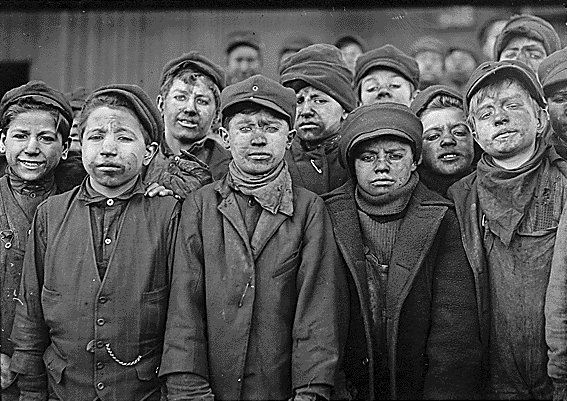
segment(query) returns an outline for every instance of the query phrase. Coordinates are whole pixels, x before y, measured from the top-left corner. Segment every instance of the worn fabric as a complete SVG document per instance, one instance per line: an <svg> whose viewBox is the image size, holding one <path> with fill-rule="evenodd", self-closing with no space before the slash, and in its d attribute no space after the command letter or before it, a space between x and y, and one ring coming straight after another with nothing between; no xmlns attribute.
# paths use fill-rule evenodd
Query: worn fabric
<svg viewBox="0 0 567 401"><path fill-rule="evenodd" d="M285 400L293 396L296 389L308 386L312 389L317 385L333 387L348 321L346 280L333 237L329 218L321 199L310 192L298 187L293 188L294 211L293 216L263 210L250 239L235 194L224 178L193 193L184 203L176 249L168 322L160 375L181 374L198 375L207 379L214 395L218 400L253 399Z"/></svg>
<svg viewBox="0 0 567 401"><path fill-rule="evenodd" d="M441 195L442 196L447 197L447 192L450 186L466 176L473 172L473 167L461 173L453 175L441 175L432 171L422 164L418 165L417 171L419 175L420 181L429 189Z"/></svg>
<svg viewBox="0 0 567 401"><path fill-rule="evenodd" d="M348 178L347 170L341 165L338 144L341 136L336 136L326 141L320 143L317 147L313 148L309 147L296 136L293 141L290 149L286 150L284 158L289 169L294 185L303 187L319 195L333 190L344 184Z"/></svg>
<svg viewBox="0 0 567 401"><path fill-rule="evenodd" d="M280 212L291 217L293 214L293 202L292 181L287 166L283 160L273 171L263 175L256 175L248 174L240 169L236 163L232 161L229 166L229 185L236 190L246 195L251 196L266 210L275 215Z"/></svg>
<svg viewBox="0 0 567 401"><path fill-rule="evenodd" d="M375 350L380 340L372 329L367 269L361 226L354 197L354 185L350 182L324 196L333 224L333 228L341 254L349 269L349 287L355 289L351 293L351 321L344 366L348 379L356 389L358 399L375 399L381 396L391 399L409 399L478 398L483 396L480 386L481 344L473 275L460 240L458 224L449 201L428 190L421 184L417 185L399 229L388 268L386 286L386 333L387 355L378 355L388 360L389 388L381 389L377 377L379 360Z"/></svg>
<svg viewBox="0 0 567 401"><path fill-rule="evenodd" d="M550 149L538 169L538 185L535 190L533 199L518 229L512 238L509 246L505 246L491 231L491 221L480 207L478 189L480 183L475 172L449 188L449 196L454 200L461 225L464 246L477 278L477 292L481 299L481 312L484 322L483 336L489 358L490 370L490 396L502 399L551 399L551 384L546 371L547 361L545 355L547 348L544 339L545 322L544 317L546 291L552 258L554 258L557 227L563 216L562 211L565 204L567 192L566 163Z"/></svg>
<svg viewBox="0 0 567 401"><path fill-rule="evenodd" d="M85 201L84 185L64 194L51 197L38 208L26 250L19 297L22 303L17 305L13 331L11 336L14 346L11 369L25 376L48 372L50 390L54 399L91 401L97 397L101 400L142 400L159 399L160 385L157 376L157 369L160 363L171 275L172 248L179 216L179 204L171 197L148 198L137 192L128 202L104 279L99 278L96 266L88 206ZM106 203L110 208L114 199L106 199Z"/></svg>
<svg viewBox="0 0 567 401"><path fill-rule="evenodd" d="M551 130L549 141L550 145L554 148L558 155L567 160L567 141L566 141L556 133L552 131Z"/></svg>

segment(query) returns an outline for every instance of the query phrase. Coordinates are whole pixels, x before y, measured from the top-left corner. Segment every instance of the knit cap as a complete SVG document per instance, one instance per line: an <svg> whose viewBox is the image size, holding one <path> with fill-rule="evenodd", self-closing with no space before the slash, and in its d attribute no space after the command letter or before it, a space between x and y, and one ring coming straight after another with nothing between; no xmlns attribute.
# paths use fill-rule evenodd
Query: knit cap
<svg viewBox="0 0 567 401"><path fill-rule="evenodd" d="M69 132L73 119L73 112L68 100L62 92L48 86L43 81L33 80L25 84L12 89L5 93L0 102L0 119L10 106L17 103L21 100L29 100L47 105L56 109L67 123L66 127L60 126L64 143L69 136Z"/></svg>
<svg viewBox="0 0 567 401"><path fill-rule="evenodd" d="M164 135L164 128L162 118L160 112L143 89L136 85L124 84L113 84L98 88L89 96L85 102L86 105L96 97L100 95L118 95L122 96L128 100L131 106L131 110L135 113L142 125L149 135L151 142L161 143ZM88 116L82 116L82 118L88 118Z"/></svg>
<svg viewBox="0 0 567 401"><path fill-rule="evenodd" d="M560 83L567 85L567 47L566 49L562 49L555 52L550 55L543 60L538 69L538 76L543 88L544 93L548 97L550 96L549 89L554 85Z"/></svg>
<svg viewBox="0 0 567 401"><path fill-rule="evenodd" d="M220 92L225 86L225 73L222 67L213 62L203 55L196 51L191 51L169 61L165 65L162 71L160 79L160 86L163 85L169 76L174 76L183 70L191 68L206 75L216 84Z"/></svg>
<svg viewBox="0 0 567 401"><path fill-rule="evenodd" d="M561 48L561 41L556 31L550 23L539 17L527 14L513 16L504 27L502 31L496 40L494 47L495 60L499 59L502 52L511 39L517 36L523 36L541 41L546 51L546 54L549 55Z"/></svg>
<svg viewBox="0 0 567 401"><path fill-rule="evenodd" d="M355 108L357 101L352 86L353 75L346 65L338 48L332 45L326 44L316 44L307 47L292 55L283 62L280 68L280 80L281 84L287 87L291 87L297 92L305 86L310 86L322 91L334 99L348 112Z"/></svg>
<svg viewBox="0 0 567 401"><path fill-rule="evenodd" d="M228 40L227 45L225 51L227 55L235 48L243 45L251 47L259 51L260 49L260 42L255 32L249 31L235 31L230 34Z"/></svg>
<svg viewBox="0 0 567 401"><path fill-rule="evenodd" d="M456 99L462 104L462 96L460 92L452 87L445 85L432 85L419 92L411 103L410 108L418 117L426 110L429 104L434 98L438 96L443 95Z"/></svg>
<svg viewBox="0 0 567 401"><path fill-rule="evenodd" d="M419 118L406 106L401 104L389 102L360 106L350 113L343 123L341 130L342 136L339 143L340 153L340 161L343 166L349 169L350 173L354 176L354 161L352 158L352 150L359 143L382 136L395 136L410 143L413 151L413 156L415 161L419 160L421 154L423 126Z"/></svg>
<svg viewBox="0 0 567 401"><path fill-rule="evenodd" d="M376 68L384 68L391 69L399 73L417 88L419 84L419 68L415 59L409 56L391 44L388 44L379 48L371 50L361 55L357 60L355 70L355 76L354 81L356 90L358 92L362 80L371 69Z"/></svg>

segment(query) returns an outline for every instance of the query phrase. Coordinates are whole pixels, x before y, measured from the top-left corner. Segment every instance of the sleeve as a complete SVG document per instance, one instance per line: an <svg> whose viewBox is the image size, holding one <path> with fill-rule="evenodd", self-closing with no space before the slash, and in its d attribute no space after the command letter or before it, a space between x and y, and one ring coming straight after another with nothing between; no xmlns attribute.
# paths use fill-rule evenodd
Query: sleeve
<svg viewBox="0 0 567 401"><path fill-rule="evenodd" d="M304 388L313 390L315 385L319 385L322 390L318 395L327 399L326 386L333 388L340 364L342 360L345 341L348 330L349 296L345 270L334 238L331 221L322 199L317 197L309 210L304 231L300 265L297 277L297 289L298 295L292 335L293 340L292 357L292 383L294 390Z"/></svg>
<svg viewBox="0 0 567 401"><path fill-rule="evenodd" d="M182 151L180 155L172 157L161 168L162 170L159 175L157 182L167 188L172 190L175 194L184 199L192 192L207 184L212 183L212 176L208 166L193 155L186 151Z"/></svg>
<svg viewBox="0 0 567 401"><path fill-rule="evenodd" d="M160 374L163 377L174 374L187 374L186 380L167 379L168 390L173 385L172 392L177 393L191 390L191 375L199 376L208 382L208 370L207 345L203 267L204 262L201 232L201 213L192 194L183 204L177 237L175 243L170 297Z"/></svg>
<svg viewBox="0 0 567 401"><path fill-rule="evenodd" d="M438 238L436 242L437 252L432 280L431 326L426 351L429 363L424 384L424 399L476 399L482 396L481 370L482 354L474 277L462 244L458 222L454 211L449 209L438 231Z"/></svg>
<svg viewBox="0 0 567 401"><path fill-rule="evenodd" d="M557 230L554 252L546 295L545 306L545 335L548 348L548 374L554 383L554 400L567 400L567 246L567 212L564 208Z"/></svg>
<svg viewBox="0 0 567 401"><path fill-rule="evenodd" d="M19 383L20 389L26 381L22 375L41 377L45 372L43 361L43 354L50 342L48 329L44 320L41 302L41 292L43 284L44 258L46 247L46 208L40 205L33 221L30 235L27 244L23 267L19 296L19 301L16 307L16 314L10 340L14 343L14 352L11 362L10 369L15 372L20 373ZM38 381L31 380L30 382L37 383Z"/></svg>

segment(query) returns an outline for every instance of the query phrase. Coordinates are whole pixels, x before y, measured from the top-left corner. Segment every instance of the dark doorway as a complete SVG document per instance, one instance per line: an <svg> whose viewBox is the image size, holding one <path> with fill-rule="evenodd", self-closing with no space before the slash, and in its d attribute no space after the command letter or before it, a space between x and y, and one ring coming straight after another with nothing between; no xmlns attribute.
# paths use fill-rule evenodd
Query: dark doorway
<svg viewBox="0 0 567 401"><path fill-rule="evenodd" d="M9 90L29 82L30 63L25 61L23 62L0 62L0 98Z"/></svg>

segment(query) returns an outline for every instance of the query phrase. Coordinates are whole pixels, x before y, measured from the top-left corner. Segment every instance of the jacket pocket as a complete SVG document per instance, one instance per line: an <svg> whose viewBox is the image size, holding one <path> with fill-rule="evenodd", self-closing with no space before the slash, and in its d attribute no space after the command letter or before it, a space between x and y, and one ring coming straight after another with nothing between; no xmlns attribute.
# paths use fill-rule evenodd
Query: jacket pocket
<svg viewBox="0 0 567 401"><path fill-rule="evenodd" d="M58 355L51 344L44 353L43 358L46 367L49 374L55 381L58 385L62 382L63 376L64 371L67 365L67 361Z"/></svg>
<svg viewBox="0 0 567 401"><path fill-rule="evenodd" d="M157 380L159 369L160 359L161 353L157 352L151 352L154 354L148 358L143 358L139 363L135 365L136 372L139 380L144 381L148 381Z"/></svg>
<svg viewBox="0 0 567 401"><path fill-rule="evenodd" d="M298 266L301 260L301 254L298 250L292 254L293 255L280 265L273 273L272 278L277 278L284 275L289 272L295 270Z"/></svg>
<svg viewBox="0 0 567 401"><path fill-rule="evenodd" d="M169 293L170 288L167 285L155 290L143 293L141 300L140 343L144 345L153 343L153 340L162 339L165 328L165 323L167 312ZM143 348L141 351L146 352Z"/></svg>

